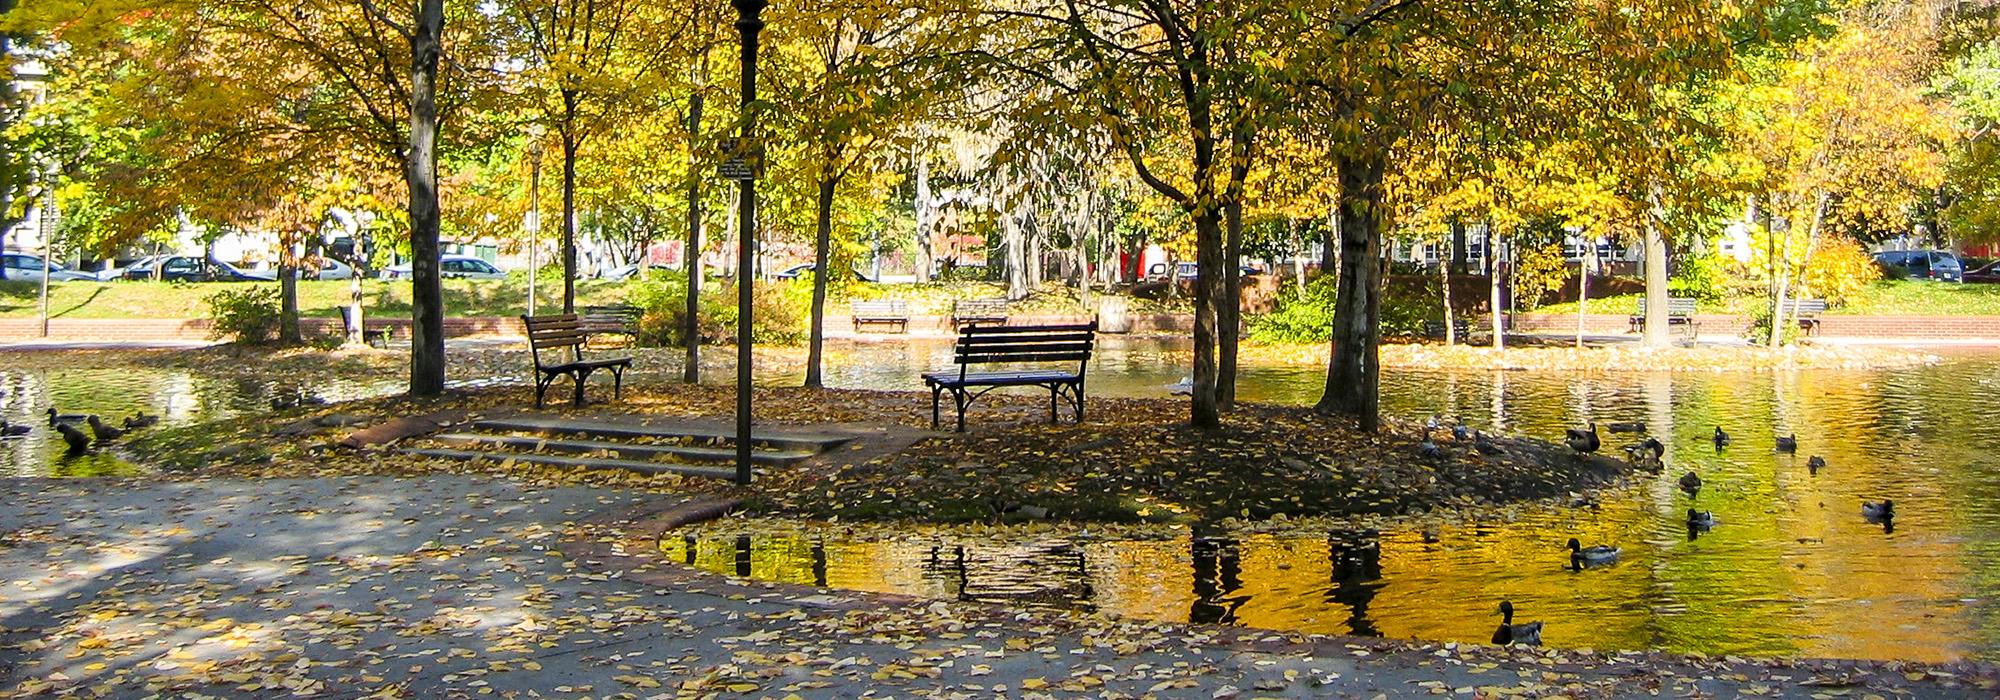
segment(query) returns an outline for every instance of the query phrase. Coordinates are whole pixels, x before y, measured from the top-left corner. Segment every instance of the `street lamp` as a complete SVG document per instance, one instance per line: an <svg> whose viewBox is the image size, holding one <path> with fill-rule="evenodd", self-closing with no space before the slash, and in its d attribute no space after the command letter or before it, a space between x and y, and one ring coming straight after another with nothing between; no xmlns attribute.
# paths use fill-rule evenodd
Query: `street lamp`
<svg viewBox="0 0 2000 700"><path fill-rule="evenodd" d="M738 288L736 445L737 449L736 482L747 486L751 479L752 444L751 381L753 356L752 349L752 277L756 243L756 197L755 170L739 174L739 234L738 267L736 281ZM759 15L768 5L768 0L731 0L740 18L735 24L741 36L741 120L738 144L740 155L754 150L751 110L756 97L756 66L758 51L758 35L765 26Z"/></svg>
<svg viewBox="0 0 2000 700"><path fill-rule="evenodd" d="M539 181L544 150L542 143L543 132L538 126L530 127L527 154L531 165L530 206L528 225L529 230L528 251L528 286L527 315L534 316L536 307L536 280L538 273L536 254L536 243L539 237L540 223L539 200Z"/></svg>

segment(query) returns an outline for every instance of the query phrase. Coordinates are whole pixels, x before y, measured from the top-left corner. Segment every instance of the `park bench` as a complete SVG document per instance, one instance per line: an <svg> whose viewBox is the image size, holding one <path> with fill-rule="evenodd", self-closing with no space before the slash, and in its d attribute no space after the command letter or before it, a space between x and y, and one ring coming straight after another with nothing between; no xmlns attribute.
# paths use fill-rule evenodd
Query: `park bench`
<svg viewBox="0 0 2000 700"><path fill-rule="evenodd" d="M393 336L393 327L385 324L371 328L365 327L360 330L359 334L365 343L372 347L383 348ZM355 335L355 325L353 319L353 307L347 306L339 306L343 337L349 337Z"/></svg>
<svg viewBox="0 0 2000 700"><path fill-rule="evenodd" d="M590 334L583 329L582 320L575 314L530 317L525 315L521 317L527 331L536 377L536 408L543 408L546 389L559 377L568 376L573 379L574 389L573 405L584 405L584 385L589 375L600 369L610 370L614 377L614 397L622 397L622 372L631 366L632 357L585 359L583 350ZM569 352L569 361L561 361L560 351L566 347ZM550 350L554 356L546 361L540 354Z"/></svg>
<svg viewBox="0 0 2000 700"><path fill-rule="evenodd" d="M1827 311L1828 307L1827 302L1822 299L1791 299L1785 307L1786 313L1795 317L1800 329L1808 335L1816 335L1820 322L1819 316Z"/></svg>
<svg viewBox="0 0 2000 700"><path fill-rule="evenodd" d="M642 311L637 306L621 304L619 305L585 306L579 314L579 329L590 335L623 335L630 341L636 343Z"/></svg>
<svg viewBox="0 0 2000 700"><path fill-rule="evenodd" d="M1443 320L1426 320L1425 325L1425 331L1426 337L1435 338L1441 338L1445 337ZM1453 320L1454 337L1462 340L1470 335L1470 322L1461 316Z"/></svg>
<svg viewBox="0 0 2000 700"><path fill-rule="evenodd" d="M1004 299L984 299L982 300L954 300L952 314L954 327L963 327L971 325L985 324L1006 325L1009 319L1009 302Z"/></svg>
<svg viewBox="0 0 2000 700"><path fill-rule="evenodd" d="M870 301L856 300L851 303L851 315L856 333L861 333L864 326L870 324L894 326L897 333L906 332L909 318L908 305L905 300L876 300Z"/></svg>
<svg viewBox="0 0 2000 700"><path fill-rule="evenodd" d="M1094 320L1087 324L1032 326L969 326L962 328L954 349L954 361L958 370L927 373L922 377L933 393L933 430L939 424L941 395L948 390L953 395L957 413L957 432L964 432L966 410L973 400L996 388L1030 386L1047 388L1050 393L1050 422L1057 422L1057 402L1064 399L1072 406L1077 423L1083 421L1085 400L1084 385L1085 370L1093 348L1097 324ZM1013 369L975 372L970 369L975 365L1025 365L1076 362L1075 369Z"/></svg>
<svg viewBox="0 0 2000 700"><path fill-rule="evenodd" d="M1668 298L1668 323L1670 329L1676 326L1685 327L1691 334L1699 331L1693 319L1696 309L1697 300L1692 298ZM1645 298L1640 298L1637 303L1635 310L1629 319L1631 332L1637 333L1643 331L1646 317Z"/></svg>

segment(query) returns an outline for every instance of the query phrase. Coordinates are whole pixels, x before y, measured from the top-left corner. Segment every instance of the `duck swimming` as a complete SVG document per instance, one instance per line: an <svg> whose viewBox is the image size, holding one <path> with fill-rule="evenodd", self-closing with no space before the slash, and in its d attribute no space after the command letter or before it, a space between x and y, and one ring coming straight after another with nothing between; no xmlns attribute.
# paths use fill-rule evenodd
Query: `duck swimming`
<svg viewBox="0 0 2000 700"><path fill-rule="evenodd" d="M31 432L31 426L23 425L17 425L0 418L0 438L17 437L24 436Z"/></svg>
<svg viewBox="0 0 2000 700"><path fill-rule="evenodd" d="M1795 435L1781 436L1776 438L1775 445L1776 452L1787 453L1795 453L1797 450L1797 440Z"/></svg>
<svg viewBox="0 0 2000 700"><path fill-rule="evenodd" d="M1807 461L1807 465L1811 473L1816 474L1819 469L1826 467L1826 462L1824 458L1818 455L1811 455Z"/></svg>
<svg viewBox="0 0 2000 700"><path fill-rule="evenodd" d="M1571 553L1571 563L1573 567L1579 569L1589 566L1612 563L1616 561L1622 552L1619 547L1604 545L1596 545L1586 548L1582 547L1579 540L1572 537L1567 543Z"/></svg>
<svg viewBox="0 0 2000 700"><path fill-rule="evenodd" d="M60 423L77 423L82 422L88 417L83 414L67 414L59 413L55 407L52 406L45 411L50 425L56 425Z"/></svg>
<svg viewBox="0 0 2000 700"><path fill-rule="evenodd" d="M124 435L124 430L104 423L97 415L90 415L87 419L91 432L99 442L115 441Z"/></svg>
<svg viewBox="0 0 2000 700"><path fill-rule="evenodd" d="M1493 634L1492 643L1497 645L1518 644L1530 646L1540 646L1543 623L1539 621L1517 625L1513 623L1514 610L1510 601L1503 601L1500 605L1500 611L1503 616L1503 621Z"/></svg>
<svg viewBox="0 0 2000 700"><path fill-rule="evenodd" d="M1716 426L1713 432L1712 439L1713 443L1718 450L1722 449L1730 443L1730 436L1720 427Z"/></svg>
<svg viewBox="0 0 2000 700"><path fill-rule="evenodd" d="M142 411L123 420L123 426L126 430L130 430L151 427L159 422L160 417L156 415L148 415Z"/></svg>
<svg viewBox="0 0 2000 700"><path fill-rule="evenodd" d="M67 423L59 423L55 426L67 445L68 454L74 455L83 453L89 450L92 442L90 437L81 430Z"/></svg>
<svg viewBox="0 0 2000 700"><path fill-rule="evenodd" d="M1690 471L1679 478L1679 485L1681 489L1691 494L1700 490L1702 486L1702 481L1696 472Z"/></svg>
<svg viewBox="0 0 2000 700"><path fill-rule="evenodd" d="M1862 515L1870 521L1881 521L1890 519L1894 517L1893 500L1885 499L1879 503L1864 501L1861 507Z"/></svg>
<svg viewBox="0 0 2000 700"><path fill-rule="evenodd" d="M1607 424L1607 429L1612 433L1642 433L1646 430L1645 425L1641 422L1633 421L1631 422L1615 422Z"/></svg>
<svg viewBox="0 0 2000 700"><path fill-rule="evenodd" d="M1687 512L1687 525L1691 528L1704 530L1715 527L1720 521L1713 515L1712 511L1700 511L1690 508Z"/></svg>

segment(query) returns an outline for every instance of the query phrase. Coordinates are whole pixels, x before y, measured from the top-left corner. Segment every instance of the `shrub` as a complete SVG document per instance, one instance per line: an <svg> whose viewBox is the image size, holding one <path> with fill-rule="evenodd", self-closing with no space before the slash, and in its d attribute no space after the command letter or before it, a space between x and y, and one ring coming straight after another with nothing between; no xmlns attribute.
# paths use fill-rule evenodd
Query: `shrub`
<svg viewBox="0 0 2000 700"><path fill-rule="evenodd" d="M206 300L212 322L210 338L238 343L253 344L268 342L278 328L280 319L280 302L278 289L274 286L246 285L213 293Z"/></svg>
<svg viewBox="0 0 2000 700"><path fill-rule="evenodd" d="M1708 302L1719 301L1724 297L1727 277L1723 270L1723 262L1717 253L1711 251L1701 255L1682 258L1669 281L1670 296L1693 298Z"/></svg>
<svg viewBox="0 0 2000 700"><path fill-rule="evenodd" d="M1333 335L1333 318L1338 279L1337 275L1325 274L1312 279L1302 293L1296 286L1288 285L1279 293L1274 312L1252 318L1249 332L1254 341L1270 343L1300 343L1329 341Z"/></svg>
<svg viewBox="0 0 2000 700"><path fill-rule="evenodd" d="M643 345L660 347L685 345L686 279L684 273L668 271L633 283L628 301L642 310L637 341ZM796 281L757 284L753 290L753 341L760 344L793 345L803 341L805 335L804 320L809 310L811 288L809 280L802 284ZM704 283L698 311L697 327L702 344L730 344L735 340L737 311L736 286L727 279L707 279Z"/></svg>
<svg viewBox="0 0 2000 700"><path fill-rule="evenodd" d="M1561 244L1550 244L1542 247L1525 249L1519 257L1512 281L1516 301L1522 310L1532 310L1539 307L1551 293L1561 290L1569 279L1574 276L1569 270Z"/></svg>
<svg viewBox="0 0 2000 700"><path fill-rule="evenodd" d="M1806 292L1831 304L1841 304L1882 277L1882 269L1859 243L1845 236L1833 235L1821 241L1805 271Z"/></svg>

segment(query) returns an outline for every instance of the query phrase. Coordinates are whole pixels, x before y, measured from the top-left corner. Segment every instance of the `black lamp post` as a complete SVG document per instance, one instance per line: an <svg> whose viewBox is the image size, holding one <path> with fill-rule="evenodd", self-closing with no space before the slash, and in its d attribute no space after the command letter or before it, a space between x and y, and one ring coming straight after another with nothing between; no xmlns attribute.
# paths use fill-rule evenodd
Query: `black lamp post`
<svg viewBox="0 0 2000 700"><path fill-rule="evenodd" d="M753 297L752 278L756 244L756 174L753 170L741 174L738 183L739 256L736 279L738 289L736 445L737 451L736 482L745 485L750 484L752 461L752 305ZM746 158L753 150L752 141L754 130L750 109L756 98L756 70L759 34L765 25L759 15L768 4L768 0L731 0L740 18L735 24L741 36L741 118L738 156Z"/></svg>

